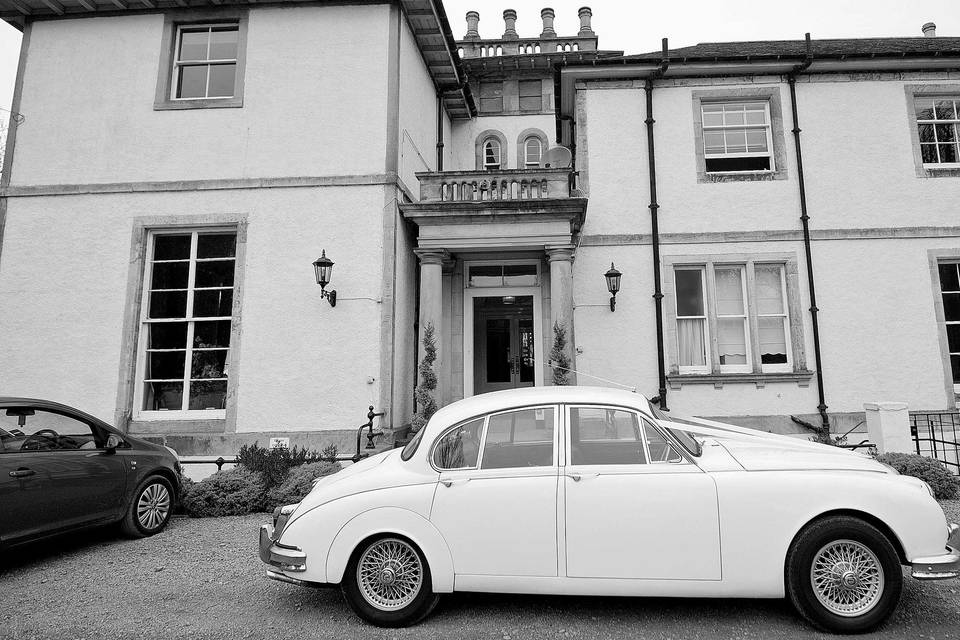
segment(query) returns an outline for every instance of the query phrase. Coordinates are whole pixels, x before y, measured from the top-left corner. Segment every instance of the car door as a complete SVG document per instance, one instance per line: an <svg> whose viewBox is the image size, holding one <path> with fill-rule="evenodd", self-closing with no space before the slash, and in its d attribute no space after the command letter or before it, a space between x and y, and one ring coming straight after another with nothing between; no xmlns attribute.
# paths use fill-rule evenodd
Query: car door
<svg viewBox="0 0 960 640"><path fill-rule="evenodd" d="M440 473L431 512L431 520L449 544L456 575L517 576L557 576L558 545L557 541L558 437L556 406L538 406L491 414L454 427L440 436L430 455L431 463Z"/></svg>
<svg viewBox="0 0 960 640"><path fill-rule="evenodd" d="M49 531L118 518L121 512L125 486L125 470L122 459L105 449L107 432L76 417L37 408L13 407L3 410L0 426L10 437L4 439L0 460L0 504L5 515L0 520L0 537L7 539L26 537Z"/></svg>
<svg viewBox="0 0 960 640"><path fill-rule="evenodd" d="M697 467L655 427L637 411L613 406L582 405L566 407L567 458L563 476L566 568L568 577L598 578L719 580L721 576L718 506L716 487L712 478Z"/></svg>

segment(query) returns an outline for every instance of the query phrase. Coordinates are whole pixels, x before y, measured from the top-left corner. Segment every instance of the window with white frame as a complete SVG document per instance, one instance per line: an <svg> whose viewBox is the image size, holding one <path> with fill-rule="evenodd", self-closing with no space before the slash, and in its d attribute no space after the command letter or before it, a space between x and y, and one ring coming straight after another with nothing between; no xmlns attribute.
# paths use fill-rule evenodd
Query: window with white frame
<svg viewBox="0 0 960 640"><path fill-rule="evenodd" d="M495 138L488 138L483 145L483 168L486 170L497 170L501 169L501 146L499 141Z"/></svg>
<svg viewBox="0 0 960 640"><path fill-rule="evenodd" d="M181 100L215 98L231 98L235 95L239 45L239 24L211 24L207 25L185 25L177 27L171 98Z"/></svg>
<svg viewBox="0 0 960 640"><path fill-rule="evenodd" d="M752 263L748 264L720 264L675 266L674 273L677 337L677 363L680 374L771 372L788 372L792 367L785 267L780 263Z"/></svg>
<svg viewBox="0 0 960 640"><path fill-rule="evenodd" d="M958 133L960 126L960 97L931 97L923 96L914 98L914 104L918 129L922 162L925 166L929 165L952 168L960 167L960 153Z"/></svg>
<svg viewBox="0 0 960 640"><path fill-rule="evenodd" d="M775 167L769 102L765 100L752 102L701 102L705 171L709 173L774 171Z"/></svg>
<svg viewBox="0 0 960 640"><path fill-rule="evenodd" d="M524 164L525 168L538 168L540 164L542 153L542 142L537 136L529 136L524 143Z"/></svg>
<svg viewBox="0 0 960 640"><path fill-rule="evenodd" d="M954 262L943 262L938 265L939 281L943 305L944 319L953 385L955 393L960 393L960 263Z"/></svg>
<svg viewBox="0 0 960 640"><path fill-rule="evenodd" d="M222 416L226 405L229 365L229 354L233 316L233 300L237 235L233 229L154 232L149 235L140 330L139 407L141 412L179 412L187 417L192 412L213 412L216 417Z"/></svg>

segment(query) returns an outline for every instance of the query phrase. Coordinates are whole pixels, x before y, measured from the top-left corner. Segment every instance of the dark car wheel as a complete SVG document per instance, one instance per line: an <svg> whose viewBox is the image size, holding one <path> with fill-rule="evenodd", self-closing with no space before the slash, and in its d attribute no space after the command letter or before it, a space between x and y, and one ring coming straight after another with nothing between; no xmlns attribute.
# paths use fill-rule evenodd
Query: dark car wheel
<svg viewBox="0 0 960 640"><path fill-rule="evenodd" d="M150 536L160 532L166 527L172 514L174 494L171 484L167 479L161 476L150 476L140 484L133 495L121 524L121 528L126 535L133 537L141 537Z"/></svg>
<svg viewBox="0 0 960 640"><path fill-rule="evenodd" d="M884 622L896 610L902 587L902 573L898 554L888 539L874 526L858 518L847 516L833 516L816 521L799 533L786 556L786 583L788 596L799 613L818 628L837 633L859 633L872 630Z"/></svg>
<svg viewBox="0 0 960 640"><path fill-rule="evenodd" d="M439 597L432 592L430 571L422 552L408 540L393 536L386 536L366 541L356 549L348 565L341 585L342 591L348 603L357 615L371 624L382 627L399 627L413 625L427 616L436 605Z"/></svg>

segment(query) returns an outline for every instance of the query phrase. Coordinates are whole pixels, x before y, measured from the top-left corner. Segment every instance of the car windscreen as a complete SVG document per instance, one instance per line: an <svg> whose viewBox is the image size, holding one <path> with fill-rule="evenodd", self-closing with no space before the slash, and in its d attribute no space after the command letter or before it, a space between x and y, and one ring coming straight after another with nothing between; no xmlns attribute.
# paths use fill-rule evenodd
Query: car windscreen
<svg viewBox="0 0 960 640"><path fill-rule="evenodd" d="M661 422L661 426L667 430L673 437L677 439L688 452L695 456L700 456L702 452L701 442L688 432L666 426L662 422L684 422L683 418L676 416L669 416L650 402L649 406L651 413Z"/></svg>
<svg viewBox="0 0 960 640"><path fill-rule="evenodd" d="M406 444L401 453L401 459L404 461L408 461L416 451L423 437L425 429L421 428L410 441Z"/></svg>

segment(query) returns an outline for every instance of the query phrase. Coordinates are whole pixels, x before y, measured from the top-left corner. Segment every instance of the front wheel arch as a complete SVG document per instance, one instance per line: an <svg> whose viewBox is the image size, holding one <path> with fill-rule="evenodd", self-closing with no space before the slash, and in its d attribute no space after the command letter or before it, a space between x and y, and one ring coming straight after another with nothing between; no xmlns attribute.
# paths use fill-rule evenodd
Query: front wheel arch
<svg viewBox="0 0 960 640"><path fill-rule="evenodd" d="M786 549L791 549L801 533L820 520L837 516L846 516L855 518L863 521L878 529L886 538L896 551L901 564L909 564L903 545L899 538L886 523L874 515L855 509L837 509L824 512L810 519L797 529L797 530ZM787 568L785 555L783 561L784 583L786 587L786 580Z"/></svg>

